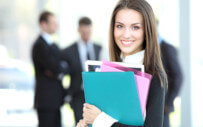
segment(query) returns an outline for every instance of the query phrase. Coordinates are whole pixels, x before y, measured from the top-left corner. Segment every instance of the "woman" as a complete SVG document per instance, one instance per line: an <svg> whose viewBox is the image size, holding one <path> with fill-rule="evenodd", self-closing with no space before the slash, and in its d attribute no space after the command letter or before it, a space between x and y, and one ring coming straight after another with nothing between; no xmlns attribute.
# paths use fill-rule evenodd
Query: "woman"
<svg viewBox="0 0 203 127"><path fill-rule="evenodd" d="M155 17L152 9L150 5L144 0L120 0L113 12L111 21L110 30L110 38L109 42L110 54L111 61L121 61L131 63L140 64L144 64L146 72L152 74L153 77L151 83L148 98L146 110L146 118L144 123L144 127L163 127L164 106L165 90L167 82L166 76L163 67L161 60L160 50L158 44L158 39L156 23ZM83 119L77 125L78 127L83 126L88 126L88 124L92 124L95 127L128 127L128 125L123 125L118 121L102 111L93 105L88 104L84 104L83 115Z"/></svg>

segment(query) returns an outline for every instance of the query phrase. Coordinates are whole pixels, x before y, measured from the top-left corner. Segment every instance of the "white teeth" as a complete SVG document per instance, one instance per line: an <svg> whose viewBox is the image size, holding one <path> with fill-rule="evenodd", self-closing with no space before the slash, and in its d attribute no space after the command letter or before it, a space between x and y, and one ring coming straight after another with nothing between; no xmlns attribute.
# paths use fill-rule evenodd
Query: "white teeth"
<svg viewBox="0 0 203 127"><path fill-rule="evenodd" d="M122 43L127 44L125 45L132 43L132 41L122 41Z"/></svg>

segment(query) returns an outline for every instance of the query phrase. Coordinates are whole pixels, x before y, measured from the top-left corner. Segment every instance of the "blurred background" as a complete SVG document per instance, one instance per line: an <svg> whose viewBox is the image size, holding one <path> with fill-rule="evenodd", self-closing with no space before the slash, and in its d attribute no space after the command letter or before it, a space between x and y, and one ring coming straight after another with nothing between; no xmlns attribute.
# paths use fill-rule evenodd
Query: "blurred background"
<svg viewBox="0 0 203 127"><path fill-rule="evenodd" d="M38 15L44 10L48 10L56 14L59 24L59 29L57 33L54 37L61 49L65 48L73 42L79 37L77 24L80 17L87 16L91 18L93 22L93 28L92 39L100 43L108 52L108 32L111 14L114 7L118 0L1 0L0 3L0 127L36 127L38 123L36 113L33 108L34 86L34 71L31 56L31 48L40 31L38 24ZM147 0L152 6L156 16L159 21L159 34L168 42L177 48L179 60L180 61L184 76L184 81L179 96L174 100L175 110L170 116L172 127L203 127L203 121L202 117L203 111L203 101L201 100L203 87L202 75L203 69L203 41L201 33L203 29L203 17L201 13L203 11L202 4L203 2L199 0ZM74 124L73 112L68 103L62 107L62 113L63 127L72 127ZM67 87L68 77L64 82L64 86Z"/></svg>

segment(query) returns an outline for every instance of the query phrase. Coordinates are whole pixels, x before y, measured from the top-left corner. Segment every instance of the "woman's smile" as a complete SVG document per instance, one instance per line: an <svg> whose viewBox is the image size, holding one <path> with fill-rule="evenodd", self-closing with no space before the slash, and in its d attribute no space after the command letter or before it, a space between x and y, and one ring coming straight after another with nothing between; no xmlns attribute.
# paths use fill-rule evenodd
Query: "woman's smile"
<svg viewBox="0 0 203 127"><path fill-rule="evenodd" d="M124 46L130 46L136 41L132 40L121 40L121 44Z"/></svg>

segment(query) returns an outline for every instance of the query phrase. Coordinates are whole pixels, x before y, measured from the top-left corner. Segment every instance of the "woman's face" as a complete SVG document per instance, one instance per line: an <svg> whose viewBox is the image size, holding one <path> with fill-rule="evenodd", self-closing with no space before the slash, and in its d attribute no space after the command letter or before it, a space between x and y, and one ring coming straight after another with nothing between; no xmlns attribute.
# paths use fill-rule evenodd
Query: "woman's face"
<svg viewBox="0 0 203 127"><path fill-rule="evenodd" d="M114 34L115 41L117 45L120 49L124 56L130 55L140 51L143 49L144 33L143 17L142 16L139 12L132 9L121 9L116 15L115 19Z"/></svg>

